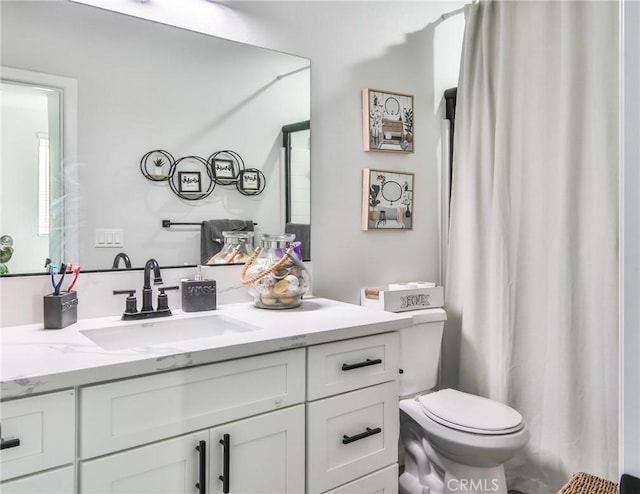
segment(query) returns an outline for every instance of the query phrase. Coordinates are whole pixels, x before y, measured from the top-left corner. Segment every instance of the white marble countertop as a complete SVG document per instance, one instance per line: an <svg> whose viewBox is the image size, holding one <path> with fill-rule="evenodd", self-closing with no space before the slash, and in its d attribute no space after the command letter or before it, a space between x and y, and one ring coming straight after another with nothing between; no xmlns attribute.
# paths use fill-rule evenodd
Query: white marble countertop
<svg viewBox="0 0 640 494"><path fill-rule="evenodd" d="M0 366L0 397L4 399L146 374L252 355L397 330L411 324L412 316L374 310L321 298L304 299L301 307L285 310L267 310L255 308L251 303L224 305L214 311L190 313L174 311L174 316L143 321L121 321L119 316L82 320L61 330L45 330L41 324L0 328L1 359ZM145 323L172 321L177 325L183 320L213 316L223 316L258 328L250 331L230 332L203 338L181 339L167 338L173 341L118 349L104 349L82 333L88 330L106 327L105 331Z"/></svg>

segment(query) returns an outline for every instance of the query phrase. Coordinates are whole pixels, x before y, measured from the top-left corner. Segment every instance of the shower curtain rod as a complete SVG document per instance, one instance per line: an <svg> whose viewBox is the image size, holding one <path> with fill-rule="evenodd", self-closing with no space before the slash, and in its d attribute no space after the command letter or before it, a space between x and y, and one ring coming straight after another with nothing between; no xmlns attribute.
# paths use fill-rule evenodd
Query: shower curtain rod
<svg viewBox="0 0 640 494"><path fill-rule="evenodd" d="M444 13L440 16L440 18L435 22L441 22L453 16L455 16L459 14L464 12L465 7L464 6L450 12Z"/></svg>
<svg viewBox="0 0 640 494"><path fill-rule="evenodd" d="M305 70L310 69L310 64L306 66L302 67L280 75L276 76L276 81L294 74Z"/></svg>

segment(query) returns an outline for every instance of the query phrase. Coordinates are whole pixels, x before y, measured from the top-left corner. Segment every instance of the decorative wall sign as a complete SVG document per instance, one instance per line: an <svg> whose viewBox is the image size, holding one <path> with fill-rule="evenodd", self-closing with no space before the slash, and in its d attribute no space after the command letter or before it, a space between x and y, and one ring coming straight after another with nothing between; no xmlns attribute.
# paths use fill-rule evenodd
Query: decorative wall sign
<svg viewBox="0 0 640 494"><path fill-rule="evenodd" d="M238 153L230 150L223 150L212 154L208 159L207 162L212 171L212 176L216 183L223 186L236 184L239 178L241 171L245 169L244 162Z"/></svg>
<svg viewBox="0 0 640 494"><path fill-rule="evenodd" d="M216 184L212 178L211 173L206 161L202 158L197 156L189 156L178 159L173 165L170 173L169 184L172 191L181 198L187 200L198 200L209 196L214 189Z"/></svg>
<svg viewBox="0 0 640 494"><path fill-rule="evenodd" d="M362 93L363 123L363 143L365 151L379 151L409 153L414 153L413 99L411 95L371 89L364 89Z"/></svg>
<svg viewBox="0 0 640 494"><path fill-rule="evenodd" d="M411 230L413 226L413 199L414 177L413 173L387 171L364 168L363 173L362 210L362 230L392 230L396 229Z"/></svg>
<svg viewBox="0 0 640 494"><path fill-rule="evenodd" d="M233 160L223 159L214 159L211 163L212 168L214 177L219 180L224 180L229 179L234 180L236 177L236 172Z"/></svg>
<svg viewBox="0 0 640 494"><path fill-rule="evenodd" d="M168 181L172 191L181 198L187 200L197 200L202 199L210 195L217 184L224 186L234 185L239 192L244 195L258 195L263 191L266 185L265 175L258 169L245 169L244 162L238 153L230 150L219 151L210 155L207 160L197 156L189 156L181 158L176 161L169 152L162 150L154 150L145 154L140 161L140 169L145 178L154 181Z"/></svg>
<svg viewBox="0 0 640 494"><path fill-rule="evenodd" d="M179 192L186 193L202 193L201 172L197 171L192 172L178 172L178 188Z"/></svg>
<svg viewBox="0 0 640 494"><path fill-rule="evenodd" d="M240 172L239 180L236 185L239 192L245 195L255 195L259 194L263 191L266 184L265 178L261 171L256 169L247 169Z"/></svg>

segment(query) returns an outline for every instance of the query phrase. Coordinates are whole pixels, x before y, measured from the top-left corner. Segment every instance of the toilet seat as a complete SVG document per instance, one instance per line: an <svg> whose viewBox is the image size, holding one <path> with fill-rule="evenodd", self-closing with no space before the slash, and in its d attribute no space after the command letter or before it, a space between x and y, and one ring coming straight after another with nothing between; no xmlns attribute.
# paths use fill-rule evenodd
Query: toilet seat
<svg viewBox="0 0 640 494"><path fill-rule="evenodd" d="M502 403L486 398L451 389L445 389L437 392L421 396L418 400L425 415L435 422L453 429L474 434L489 435L507 434L519 431L524 425L522 417L517 411Z"/></svg>

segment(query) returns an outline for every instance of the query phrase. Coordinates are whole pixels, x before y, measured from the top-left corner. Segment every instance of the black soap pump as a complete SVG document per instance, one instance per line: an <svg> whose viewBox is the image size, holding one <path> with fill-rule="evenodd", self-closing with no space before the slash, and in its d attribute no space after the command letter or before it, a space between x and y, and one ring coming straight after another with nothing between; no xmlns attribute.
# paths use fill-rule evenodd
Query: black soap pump
<svg viewBox="0 0 640 494"><path fill-rule="evenodd" d="M186 312L190 312L212 310L216 310L216 281L205 279L202 273L202 266L198 265L196 273L193 280L182 280L182 310Z"/></svg>

